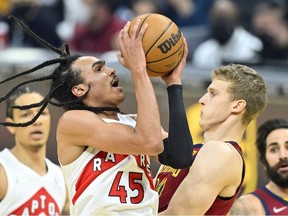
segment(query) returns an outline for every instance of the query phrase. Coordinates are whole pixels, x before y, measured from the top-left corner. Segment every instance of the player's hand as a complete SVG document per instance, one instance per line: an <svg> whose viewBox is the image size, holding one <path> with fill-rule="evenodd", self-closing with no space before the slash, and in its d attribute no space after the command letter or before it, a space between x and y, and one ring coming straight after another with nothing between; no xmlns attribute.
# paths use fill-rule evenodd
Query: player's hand
<svg viewBox="0 0 288 216"><path fill-rule="evenodd" d="M143 71L143 69L146 73L146 61L145 54L143 49L142 42L143 36L146 31L148 27L148 24L146 22L141 28L141 29L137 35L137 31L140 25L140 19L138 19L135 23L130 32L131 35L129 37L129 30L131 23L129 20L121 31L120 31L118 40L119 38L120 53L116 55L118 59L121 64L132 72Z"/></svg>
<svg viewBox="0 0 288 216"><path fill-rule="evenodd" d="M176 67L172 72L161 77L163 81L164 81L167 86L167 87L174 84L182 84L181 80L182 78L182 74L186 65L186 61L188 54L188 46L185 38L183 34L182 33L183 40L183 44L184 48L183 49L183 54L182 58L179 63Z"/></svg>

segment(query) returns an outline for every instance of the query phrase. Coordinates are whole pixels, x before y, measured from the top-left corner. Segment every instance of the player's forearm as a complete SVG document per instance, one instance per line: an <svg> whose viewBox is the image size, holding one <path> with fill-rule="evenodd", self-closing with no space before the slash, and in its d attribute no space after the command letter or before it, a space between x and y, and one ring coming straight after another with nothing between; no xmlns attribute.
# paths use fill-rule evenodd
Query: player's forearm
<svg viewBox="0 0 288 216"><path fill-rule="evenodd" d="M158 145L158 150L157 154L163 151L162 137L161 128L160 115L157 101L153 86L150 79L147 74L137 75L137 78L134 78L135 93L137 104L137 124L135 129L138 134L139 132L144 139L145 137L145 143L149 143Z"/></svg>
<svg viewBox="0 0 288 216"><path fill-rule="evenodd" d="M169 132L168 138L164 140L164 146L165 144L164 150L159 156L159 161L163 164L168 165L174 168L186 168L191 166L192 162L193 140L189 128L183 100L183 92L182 85L172 85L167 88L168 93L169 105Z"/></svg>

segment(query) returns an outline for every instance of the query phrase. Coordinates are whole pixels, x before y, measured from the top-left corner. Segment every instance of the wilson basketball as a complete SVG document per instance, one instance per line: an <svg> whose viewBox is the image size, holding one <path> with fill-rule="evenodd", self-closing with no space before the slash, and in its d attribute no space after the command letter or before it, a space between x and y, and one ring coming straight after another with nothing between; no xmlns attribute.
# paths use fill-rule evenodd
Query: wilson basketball
<svg viewBox="0 0 288 216"><path fill-rule="evenodd" d="M148 75L151 77L155 77L162 76L172 71L177 65L181 59L183 54L183 38L181 33L178 27L172 20L165 16L160 14L150 13L152 14L146 14L136 17L132 20L130 25L129 34L135 23L137 19L141 19L141 22L138 31L139 32L144 23L148 23L148 27L143 37L142 43L146 58Z"/></svg>

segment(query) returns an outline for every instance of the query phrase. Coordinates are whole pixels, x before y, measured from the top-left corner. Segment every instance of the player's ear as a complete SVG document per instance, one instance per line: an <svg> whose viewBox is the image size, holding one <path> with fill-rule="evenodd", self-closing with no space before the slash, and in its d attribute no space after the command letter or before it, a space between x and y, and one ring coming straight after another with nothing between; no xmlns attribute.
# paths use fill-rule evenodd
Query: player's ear
<svg viewBox="0 0 288 216"><path fill-rule="evenodd" d="M15 133L15 131L16 127L6 126L6 127L10 134L11 133L13 136ZM15 123L13 119L11 118L7 118L9 117L5 118L5 122L14 123Z"/></svg>
<svg viewBox="0 0 288 216"><path fill-rule="evenodd" d="M71 90L72 92L75 96L80 97L86 94L86 93L89 89L89 88L86 84L80 83L82 84L79 84L75 86L73 86Z"/></svg>
<svg viewBox="0 0 288 216"><path fill-rule="evenodd" d="M244 100L237 100L233 102L232 112L235 113L239 113L243 111L246 107L246 101Z"/></svg>

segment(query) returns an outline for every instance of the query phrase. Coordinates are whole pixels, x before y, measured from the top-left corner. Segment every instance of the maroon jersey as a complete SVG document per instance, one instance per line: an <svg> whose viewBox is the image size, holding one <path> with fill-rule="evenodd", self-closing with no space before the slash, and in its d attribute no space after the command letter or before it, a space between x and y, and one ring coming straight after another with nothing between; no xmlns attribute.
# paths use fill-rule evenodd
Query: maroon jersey
<svg viewBox="0 0 288 216"><path fill-rule="evenodd" d="M166 210L172 197L179 186L184 179L189 173L189 168L185 169L174 169L168 166L163 166L161 170L157 176L156 183L156 189L159 195L159 206L158 211L159 213ZM214 202L205 214L206 215L226 215L230 211L231 207L235 200L238 196L241 190L241 187L243 183L245 172L245 166L241 147L237 143L233 142L228 142L233 145L240 154L243 160L242 178L240 184L235 193L233 197L225 197L217 196ZM197 154L200 149L203 145L201 144L195 144L193 147L193 153L194 161Z"/></svg>
<svg viewBox="0 0 288 216"><path fill-rule="evenodd" d="M265 187L263 187L258 189L254 192L252 194L259 198L265 210L265 214L268 215L288 215L288 201L286 201L280 197L276 195L269 190Z"/></svg>

